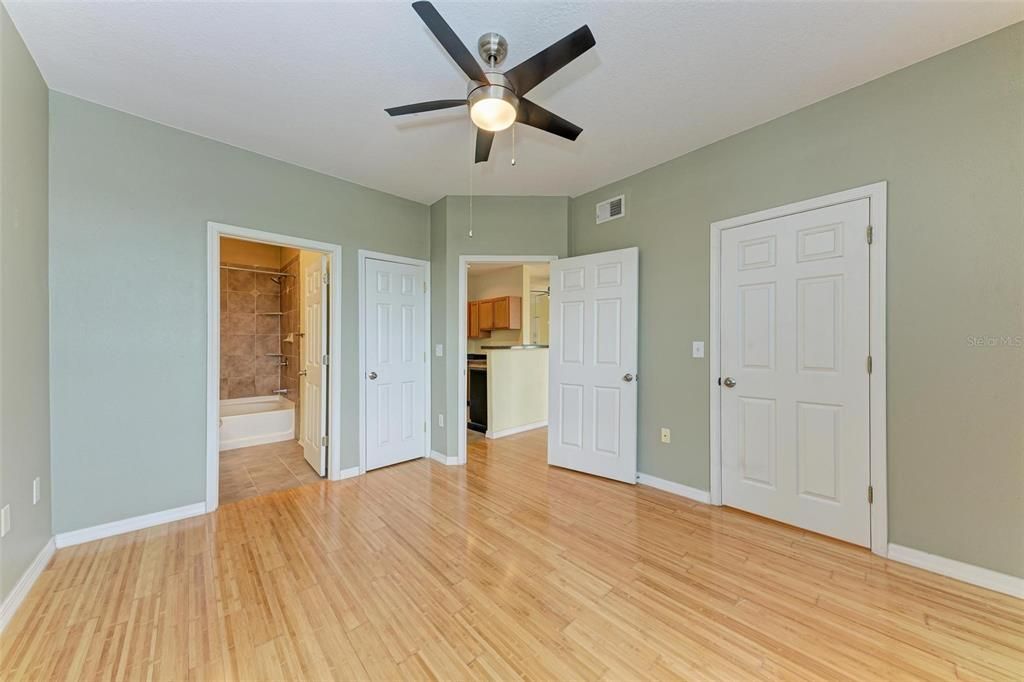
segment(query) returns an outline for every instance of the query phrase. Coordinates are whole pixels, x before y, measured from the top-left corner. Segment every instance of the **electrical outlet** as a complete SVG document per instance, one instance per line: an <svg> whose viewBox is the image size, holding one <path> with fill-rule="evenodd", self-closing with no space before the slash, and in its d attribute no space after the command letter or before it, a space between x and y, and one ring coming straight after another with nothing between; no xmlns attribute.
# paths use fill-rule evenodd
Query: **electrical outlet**
<svg viewBox="0 0 1024 682"><path fill-rule="evenodd" d="M692 344L692 358L704 358L704 342L700 341L693 341Z"/></svg>
<svg viewBox="0 0 1024 682"><path fill-rule="evenodd" d="M435 349L435 356L438 357L443 357L443 345L441 344L436 344Z"/></svg>
<svg viewBox="0 0 1024 682"><path fill-rule="evenodd" d="M444 415L439 413L438 416L438 420L437 418L439 428L444 428Z"/></svg>
<svg viewBox="0 0 1024 682"><path fill-rule="evenodd" d="M662 443L671 443L671 433L669 428L661 428L660 433L660 438Z"/></svg>
<svg viewBox="0 0 1024 682"><path fill-rule="evenodd" d="M0 511L0 537L6 536L10 530L11 526L11 522L10 505L8 504L3 507Z"/></svg>
<svg viewBox="0 0 1024 682"><path fill-rule="evenodd" d="M33 482L33 505L37 504L40 500L41 496L41 482L39 477L36 477Z"/></svg>

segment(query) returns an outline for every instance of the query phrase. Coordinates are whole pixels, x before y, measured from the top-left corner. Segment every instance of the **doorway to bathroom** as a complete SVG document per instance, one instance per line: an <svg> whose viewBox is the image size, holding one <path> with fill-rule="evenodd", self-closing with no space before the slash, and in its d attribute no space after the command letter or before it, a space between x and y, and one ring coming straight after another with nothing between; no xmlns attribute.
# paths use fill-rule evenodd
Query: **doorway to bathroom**
<svg viewBox="0 0 1024 682"><path fill-rule="evenodd" d="M340 246L212 223L209 227L210 292L208 354L207 508L213 510L216 506L319 482L325 478L338 478L330 454L337 451L339 424L336 371L330 363L331 356L338 357L337 310Z"/></svg>

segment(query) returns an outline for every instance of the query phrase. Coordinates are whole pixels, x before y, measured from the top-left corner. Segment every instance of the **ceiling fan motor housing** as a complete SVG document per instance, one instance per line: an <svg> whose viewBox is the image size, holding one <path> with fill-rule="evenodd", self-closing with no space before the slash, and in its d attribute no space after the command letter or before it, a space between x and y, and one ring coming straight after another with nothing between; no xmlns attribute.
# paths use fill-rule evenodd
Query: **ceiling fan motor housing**
<svg viewBox="0 0 1024 682"><path fill-rule="evenodd" d="M519 101L511 84L502 73L489 71L484 73L490 84L484 84L471 80L468 86L468 104L472 108L473 104L481 100L491 98L504 100L510 103L514 108L518 109Z"/></svg>

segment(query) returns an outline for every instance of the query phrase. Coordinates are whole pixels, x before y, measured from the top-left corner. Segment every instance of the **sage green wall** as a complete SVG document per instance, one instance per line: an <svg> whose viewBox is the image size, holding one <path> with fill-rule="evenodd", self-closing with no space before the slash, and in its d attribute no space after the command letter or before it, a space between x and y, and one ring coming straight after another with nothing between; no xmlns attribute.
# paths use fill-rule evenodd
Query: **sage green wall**
<svg viewBox="0 0 1024 682"><path fill-rule="evenodd" d="M444 219L445 288L440 291L432 274L434 291L431 297L433 319L445 319L444 326L433 327L434 343L445 343L445 372L439 371L436 357L432 375L435 391L442 390L447 397L443 403L434 398L433 408L435 427L432 433L432 449L450 456L458 455L458 429L454 428L458 413L458 394L456 380L458 375L459 257L463 255L550 255L565 257L568 253L569 198L565 197L511 197L485 196L472 198L473 238L468 236L470 218L469 198L464 196L448 196L433 205L431 209L432 218ZM445 408L445 430L436 428L436 416L442 404ZM438 226L432 222L432 236L440 236ZM440 248L434 240L431 251ZM439 388L436 383L443 380L446 384ZM443 328L444 338L437 336Z"/></svg>
<svg viewBox="0 0 1024 682"><path fill-rule="evenodd" d="M47 196L48 178L47 129L48 89L4 8L0 4L0 506L11 505L11 532L0 541L0 601L4 600L51 536L48 364ZM32 504L32 482L38 476L41 480L41 501Z"/></svg>
<svg viewBox="0 0 1024 682"><path fill-rule="evenodd" d="M205 500L206 274L207 220L342 244L342 466L358 464L357 250L363 248L423 259L429 256L428 206L388 195L57 93L52 93L50 151L51 285L54 530L63 532Z"/></svg>
<svg viewBox="0 0 1024 682"><path fill-rule="evenodd" d="M573 255L637 245L640 249L640 341L639 468L645 473L708 490L708 361L690 358L689 341L709 339L709 224L718 220L882 180L888 181L888 437L890 541L1016 576L1024 576L1024 352L1019 346L974 347L970 336L1024 336L1024 23L994 34L572 200L571 242ZM627 218L594 225L595 202L622 193L626 194ZM672 445L658 442L658 428L672 427Z"/></svg>
<svg viewBox="0 0 1024 682"><path fill-rule="evenodd" d="M446 400L446 380L448 348L447 344L446 299L448 290L447 285L446 257L447 239L447 218L446 203L443 199L430 206L430 231L431 291L430 295L431 311L431 448L442 453L445 451L444 440L445 431L438 423L438 414L445 414L447 429ZM439 358L434 350L439 343L443 346L443 355Z"/></svg>

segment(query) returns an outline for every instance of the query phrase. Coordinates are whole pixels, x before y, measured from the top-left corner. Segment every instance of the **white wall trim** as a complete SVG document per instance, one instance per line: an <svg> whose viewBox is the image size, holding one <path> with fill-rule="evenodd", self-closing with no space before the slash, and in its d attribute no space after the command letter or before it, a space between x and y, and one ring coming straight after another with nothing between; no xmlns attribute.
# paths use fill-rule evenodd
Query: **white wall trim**
<svg viewBox="0 0 1024 682"><path fill-rule="evenodd" d="M67 547L152 527L200 515L207 513L205 501L170 509L76 530L57 534L55 538L57 548Z"/></svg>
<svg viewBox="0 0 1024 682"><path fill-rule="evenodd" d="M1024 578L1013 576L897 544L889 544L888 549L888 558L892 560L988 589L1019 598L1024 598Z"/></svg>
<svg viewBox="0 0 1024 682"><path fill-rule="evenodd" d="M660 490L706 504L710 504L710 496L709 492L671 481L652 476L644 473L638 473L637 482Z"/></svg>
<svg viewBox="0 0 1024 682"><path fill-rule="evenodd" d="M459 464L457 456L448 456L433 449L430 454L431 459L445 465L457 465Z"/></svg>
<svg viewBox="0 0 1024 682"><path fill-rule="evenodd" d="M38 579L48 565L56 550L55 538L50 538L30 564L0 606L0 634L6 628Z"/></svg>
<svg viewBox="0 0 1024 682"><path fill-rule="evenodd" d="M359 372L359 473L366 473L365 385L367 372L366 365L366 354L364 333L366 328L366 311L364 293L366 260L372 259L417 266L422 269L426 289L423 293L425 309L424 331L425 373L424 420L428 426L425 433L423 457L429 457L431 453L431 367L432 363L431 344L431 300L430 261L361 249L357 253L358 267L357 296L358 300L358 326L357 333Z"/></svg>
<svg viewBox="0 0 1024 682"><path fill-rule="evenodd" d="M886 420L886 284L887 182L876 183L712 223L710 257L710 334L708 347L709 367L710 430L710 496L712 504L722 505L721 416L721 388L717 382L721 372L720 341L721 308L720 287L721 238L724 230L776 218L867 198L869 202L869 220L873 230L873 245L869 251L870 285L870 335L869 350L873 360L873 371L869 377L870 425L870 483L874 492L874 502L871 506L871 551L884 557L888 551Z"/></svg>
<svg viewBox="0 0 1024 682"><path fill-rule="evenodd" d="M322 253L328 255L330 324L328 352L333 361L329 363L329 409L330 413L327 476L329 480L339 480L341 476L341 354L342 246L334 244L214 222L207 222L207 344L206 511L214 511L219 505L219 428L220 318L220 237L225 236Z"/></svg>
<svg viewBox="0 0 1024 682"><path fill-rule="evenodd" d="M460 255L459 259L458 286L458 368L456 377L448 377L454 379L457 386L457 428L458 464L465 464L467 460L467 428L466 389L468 333L467 309L468 305L467 265L476 262L541 263L555 261L559 257L554 255L512 256L488 255Z"/></svg>
<svg viewBox="0 0 1024 682"><path fill-rule="evenodd" d="M346 468L341 470L336 480L342 480L358 476L362 473L359 466Z"/></svg>
<svg viewBox="0 0 1024 682"><path fill-rule="evenodd" d="M548 420L537 422L492 432L493 431L487 431L484 436L489 439L497 439L545 427L548 425Z"/></svg>

